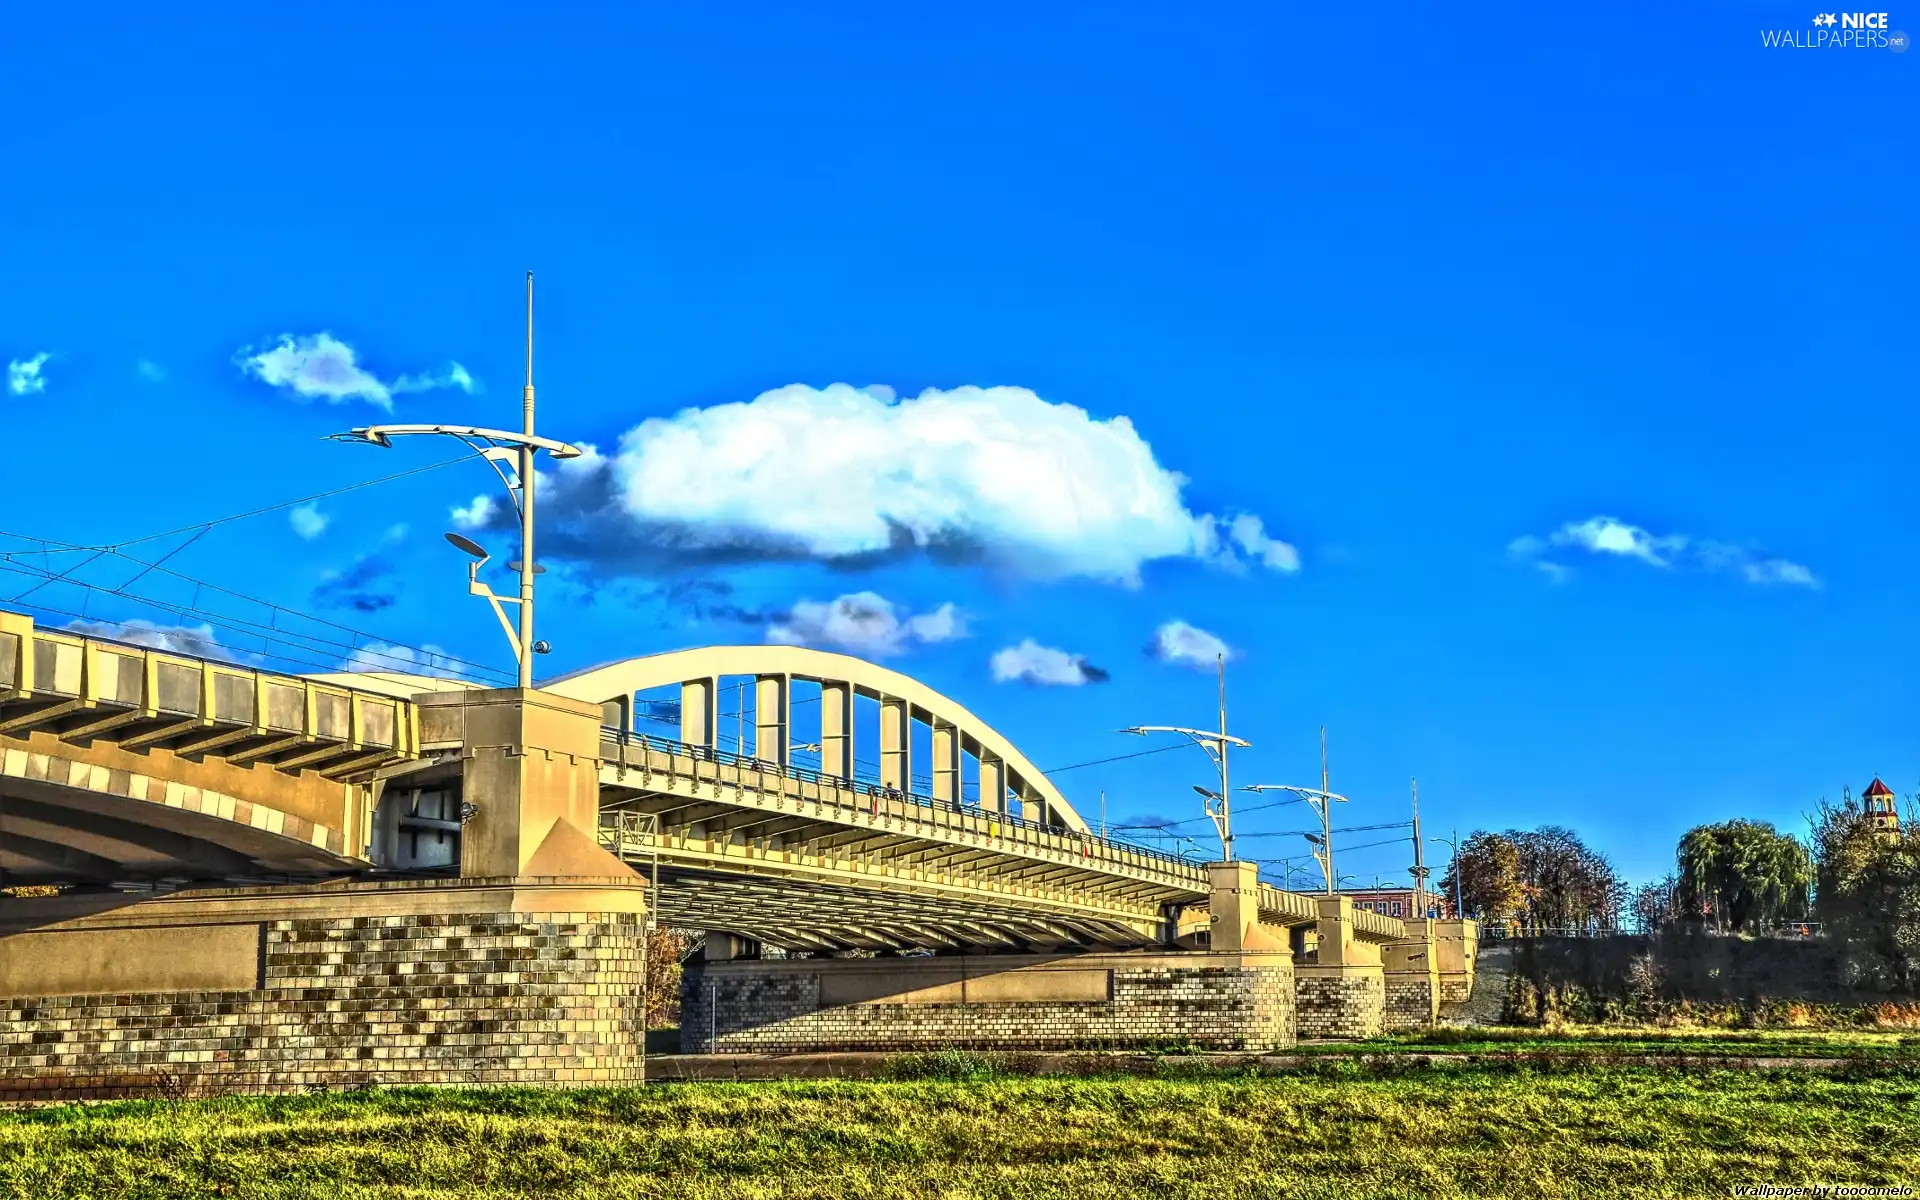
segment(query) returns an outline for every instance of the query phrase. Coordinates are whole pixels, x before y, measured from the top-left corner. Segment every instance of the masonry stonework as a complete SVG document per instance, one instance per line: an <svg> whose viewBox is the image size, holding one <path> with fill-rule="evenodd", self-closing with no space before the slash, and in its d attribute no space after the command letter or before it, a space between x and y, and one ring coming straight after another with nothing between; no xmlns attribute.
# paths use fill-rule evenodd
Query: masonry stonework
<svg viewBox="0 0 1920 1200"><path fill-rule="evenodd" d="M10 997L0 1001L0 1100L268 1091L368 1084L576 1084L637 1082L643 1078L640 1000L645 940L643 918L623 889L442 887L331 893L332 905L360 915L289 915L245 922L244 892L224 893L242 906L186 914L222 931L250 933L257 962L253 986ZM577 903L610 896L621 903L548 911L542 900ZM58 939L58 932L18 936Z"/></svg>
<svg viewBox="0 0 1920 1200"><path fill-rule="evenodd" d="M1286 954L1196 954L928 957L889 959L692 963L683 977L681 1047L686 1053L797 1052L929 1048L1058 1049L1093 1048L1125 1049L1177 1044L1217 1050L1269 1050L1293 1043L1294 966Z"/></svg>
<svg viewBox="0 0 1920 1200"><path fill-rule="evenodd" d="M1385 1002L1384 972L1378 966L1346 965L1342 966L1302 966L1297 969L1296 1004L1296 1027L1299 1038L1353 1040L1375 1036L1383 1030Z"/></svg>
<svg viewBox="0 0 1920 1200"><path fill-rule="evenodd" d="M1388 972L1384 976L1382 1029L1391 1032L1428 1028L1434 1024L1438 1000L1433 979L1429 974L1418 972Z"/></svg>

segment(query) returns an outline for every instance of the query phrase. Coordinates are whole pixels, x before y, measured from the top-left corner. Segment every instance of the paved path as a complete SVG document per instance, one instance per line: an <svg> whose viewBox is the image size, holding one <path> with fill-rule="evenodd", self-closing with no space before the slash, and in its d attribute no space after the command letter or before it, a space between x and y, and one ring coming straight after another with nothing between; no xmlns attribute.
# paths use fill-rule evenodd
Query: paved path
<svg viewBox="0 0 1920 1200"><path fill-rule="evenodd" d="M1822 1072L1870 1065L1920 1070L1920 1060L1908 1059L1577 1052L1504 1051L1471 1053L1436 1051L1369 1051L1356 1048L1351 1052L1155 1056L1117 1053L1010 1053L998 1055L1011 1074L1052 1075L1124 1074L1149 1075L1179 1074L1183 1070L1253 1070L1283 1073L1345 1062L1454 1064L1524 1062L1546 1067L1613 1066L1682 1068L1694 1070L1795 1070ZM880 1051L782 1055L668 1055L649 1057L646 1066L648 1082L671 1082L794 1079L873 1079L896 1055Z"/></svg>

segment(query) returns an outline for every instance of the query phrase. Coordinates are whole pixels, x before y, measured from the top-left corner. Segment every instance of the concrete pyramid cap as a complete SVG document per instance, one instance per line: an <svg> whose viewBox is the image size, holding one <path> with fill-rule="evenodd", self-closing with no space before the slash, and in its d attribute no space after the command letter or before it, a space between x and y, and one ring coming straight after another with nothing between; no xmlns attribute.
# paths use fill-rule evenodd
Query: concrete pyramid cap
<svg viewBox="0 0 1920 1200"><path fill-rule="evenodd" d="M1243 937L1243 949L1250 951L1290 951L1290 941L1284 933L1276 933L1262 922L1253 922L1248 927Z"/></svg>
<svg viewBox="0 0 1920 1200"><path fill-rule="evenodd" d="M555 820L536 850L519 872L523 877L546 878L582 877L607 879L632 877L638 883L644 879L628 864L599 845L596 841L565 818Z"/></svg>

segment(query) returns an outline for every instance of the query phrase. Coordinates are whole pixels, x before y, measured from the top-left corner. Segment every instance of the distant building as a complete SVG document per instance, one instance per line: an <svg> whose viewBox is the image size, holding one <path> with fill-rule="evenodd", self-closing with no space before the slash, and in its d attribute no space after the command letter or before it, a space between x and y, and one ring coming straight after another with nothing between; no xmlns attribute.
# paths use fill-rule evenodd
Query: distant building
<svg viewBox="0 0 1920 1200"><path fill-rule="evenodd" d="M1863 808L1867 817L1878 832L1893 834L1898 832L1899 820L1896 805L1896 795L1876 776L1862 795Z"/></svg>
<svg viewBox="0 0 1920 1200"><path fill-rule="evenodd" d="M1355 909L1366 909L1386 916L1408 918L1426 915L1441 919L1449 919L1453 916L1451 899L1430 887L1423 893L1422 904L1416 904L1415 893L1411 887L1372 887L1368 888L1342 888L1338 894L1352 898ZM1426 911L1420 911L1423 905Z"/></svg>

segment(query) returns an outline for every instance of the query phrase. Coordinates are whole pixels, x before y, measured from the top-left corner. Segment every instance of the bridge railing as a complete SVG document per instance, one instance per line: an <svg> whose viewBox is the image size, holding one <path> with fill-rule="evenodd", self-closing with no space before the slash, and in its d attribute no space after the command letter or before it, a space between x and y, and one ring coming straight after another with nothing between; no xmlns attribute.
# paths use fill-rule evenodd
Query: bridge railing
<svg viewBox="0 0 1920 1200"><path fill-rule="evenodd" d="M408 755L418 748L412 705L393 697L116 640L39 629L24 615L0 611L0 701L40 702L40 708L13 722L23 727L40 720L80 721L89 732L113 734L129 744L163 744L182 736L201 737L194 730L222 733L221 746L247 735L257 741L276 736L290 747L330 744L371 757Z"/></svg>
<svg viewBox="0 0 1920 1200"><path fill-rule="evenodd" d="M602 740L724 766L741 771L754 771L820 787L822 795L851 793L865 797L866 802L840 805L853 810L880 813L886 805L924 810L927 819L936 822L943 816L991 823L995 834L1033 843L1079 847L1087 856L1163 869L1180 868L1197 873L1203 865L1191 858L1125 840L1040 824L1013 813L996 811L961 801L940 799L868 781L848 778L789 763L783 764L738 752L604 726Z"/></svg>

